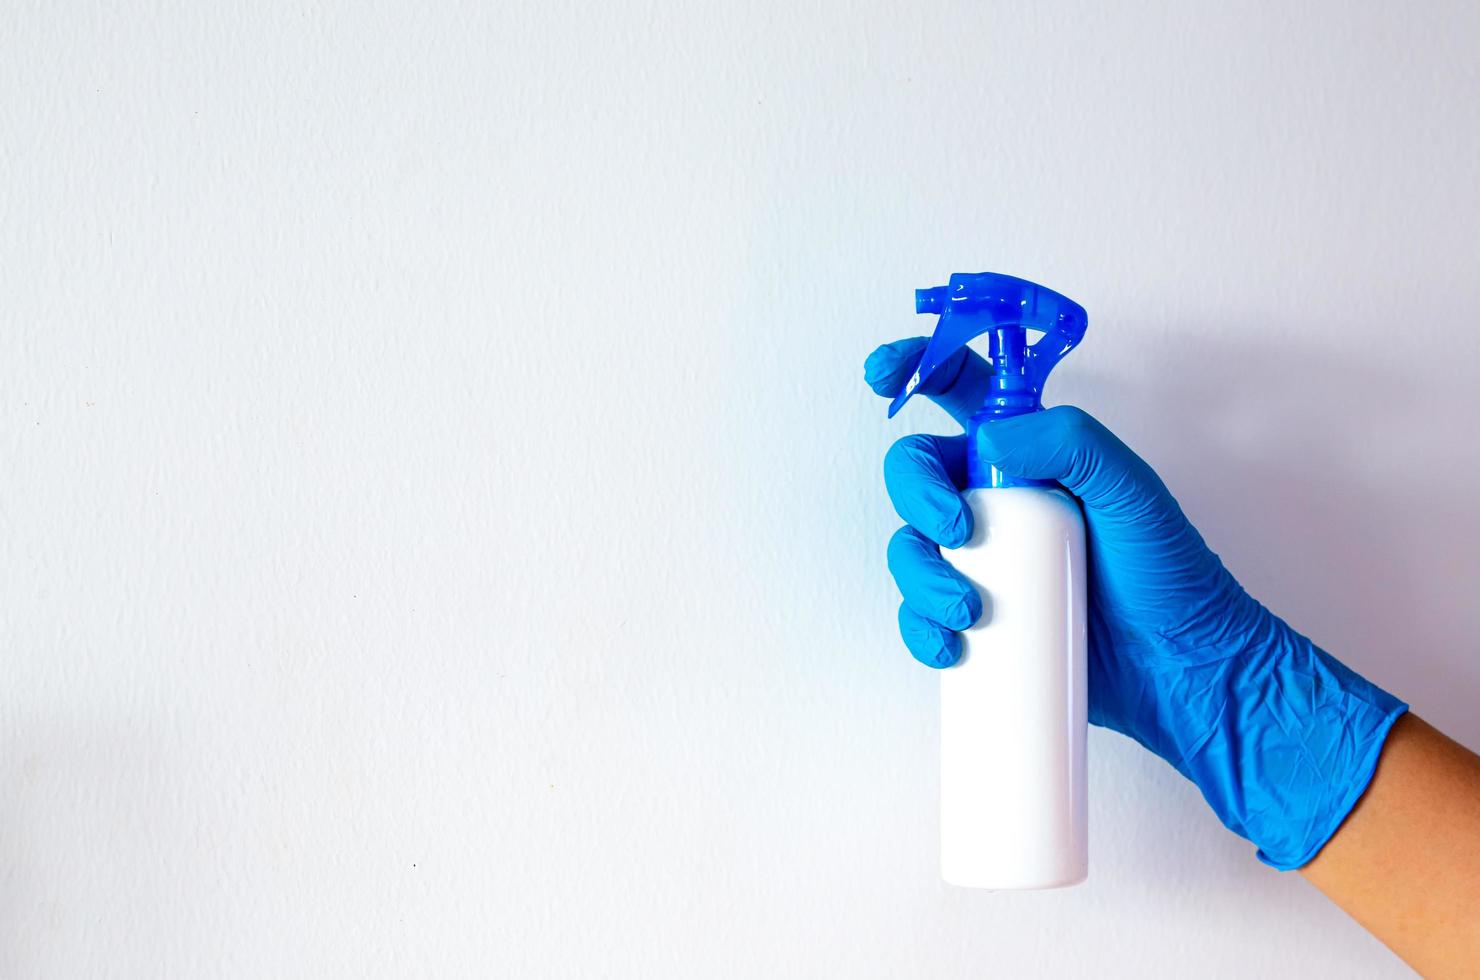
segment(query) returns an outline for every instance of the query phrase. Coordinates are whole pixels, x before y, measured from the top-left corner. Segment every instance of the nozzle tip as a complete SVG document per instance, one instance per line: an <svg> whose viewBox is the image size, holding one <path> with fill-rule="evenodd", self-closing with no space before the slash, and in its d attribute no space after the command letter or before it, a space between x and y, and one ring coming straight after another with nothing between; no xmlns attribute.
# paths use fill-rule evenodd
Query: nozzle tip
<svg viewBox="0 0 1480 980"><path fill-rule="evenodd" d="M916 314L942 313L947 291L945 287L934 287L926 289L916 289L915 295Z"/></svg>

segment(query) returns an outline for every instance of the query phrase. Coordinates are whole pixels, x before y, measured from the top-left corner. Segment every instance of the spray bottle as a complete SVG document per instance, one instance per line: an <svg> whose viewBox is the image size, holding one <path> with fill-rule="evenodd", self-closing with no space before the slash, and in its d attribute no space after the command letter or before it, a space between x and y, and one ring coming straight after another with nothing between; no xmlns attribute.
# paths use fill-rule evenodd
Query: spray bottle
<svg viewBox="0 0 1480 980"><path fill-rule="evenodd" d="M977 432L993 420L1041 410L1042 387L1050 371L1082 338L1088 322L1084 308L1067 297L1031 282L995 273L955 274L946 286L916 290L916 313L941 315L910 382L889 407L890 418L929 377L972 339L988 333L991 376L984 402L968 423L968 485L964 492L974 517L973 537L947 557L979 590L984 601L982 619L964 633L961 660L941 672L941 876L952 885L991 889L1037 889L1079 884L1087 875L1086 735L1087 720L1085 532L1077 502L1054 483L1010 476L978 458Z"/></svg>

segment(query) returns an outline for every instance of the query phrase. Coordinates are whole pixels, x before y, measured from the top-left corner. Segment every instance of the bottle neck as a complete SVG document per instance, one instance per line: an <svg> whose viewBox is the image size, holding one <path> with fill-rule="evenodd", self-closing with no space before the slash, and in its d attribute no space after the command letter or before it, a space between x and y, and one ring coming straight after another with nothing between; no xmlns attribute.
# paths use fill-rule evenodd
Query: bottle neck
<svg viewBox="0 0 1480 980"><path fill-rule="evenodd" d="M1054 486L1053 481L1034 480L1007 474L979 458L977 433L981 426L996 420L1035 412L1041 408L1040 394L1028 372L1029 356L1025 330L1021 325L1004 325L994 329L990 335L989 359L992 369L984 404L968 423L968 488L1032 487Z"/></svg>
<svg viewBox="0 0 1480 980"><path fill-rule="evenodd" d="M970 418L967 427L967 489L997 489L1015 487L1057 487L1056 481L1027 478L1006 473L980 457L978 433L981 427L997 420L1030 413L1039 410L1038 399L1033 397L1031 405L1020 404L1006 405L989 403Z"/></svg>

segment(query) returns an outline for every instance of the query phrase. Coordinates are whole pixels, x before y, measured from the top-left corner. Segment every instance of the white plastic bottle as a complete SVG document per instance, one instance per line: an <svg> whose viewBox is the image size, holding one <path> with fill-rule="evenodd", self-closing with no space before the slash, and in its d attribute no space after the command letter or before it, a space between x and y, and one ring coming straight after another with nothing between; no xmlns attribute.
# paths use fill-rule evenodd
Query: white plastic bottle
<svg viewBox="0 0 1480 980"><path fill-rule="evenodd" d="M974 489L966 494L976 522L973 537L965 547L948 553L951 563L976 585L984 600L981 620L963 634L962 659L941 673L941 869L944 880L958 886L994 889L1052 888L1083 882L1088 872L1086 777L1087 694L1084 525L1076 502L1061 490L1030 487Z"/></svg>
<svg viewBox="0 0 1480 980"><path fill-rule="evenodd" d="M959 414L981 400L967 427L967 498L974 516L974 535L965 547L943 553L981 592L984 615L964 634L961 660L941 673L941 871L948 884L985 889L1035 889L1073 885L1088 873L1086 755L1087 719L1087 640L1085 530L1077 501L1055 485L997 469L978 457L978 432L997 420L1040 410L1043 383L1053 366L1082 339L1088 321L1083 307L1046 287L999 273L953 274L947 286L916 291L917 312L941 315L912 379L890 407L891 417L917 389L936 394ZM984 332L991 338L986 381L958 384L965 344ZM1029 330L1041 336L1031 345Z"/></svg>

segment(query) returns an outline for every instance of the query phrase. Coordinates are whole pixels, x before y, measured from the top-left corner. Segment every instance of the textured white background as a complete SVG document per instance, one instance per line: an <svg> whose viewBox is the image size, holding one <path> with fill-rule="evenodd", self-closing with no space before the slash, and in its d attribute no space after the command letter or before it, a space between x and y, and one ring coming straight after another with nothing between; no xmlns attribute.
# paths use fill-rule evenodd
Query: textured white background
<svg viewBox="0 0 1480 980"><path fill-rule="evenodd" d="M1273 608L1472 746L1480 745L1477 539L1480 262L1480 16L1473 4L1044 4L52 3L8 1L0 13L0 977L530 977L1404 976L1402 965L1295 876L1264 869L1171 769L1114 734L1092 735L1092 881L1069 892L999 896L946 889L936 878L936 681L898 643L883 544L896 525L878 475L889 441L945 422L924 403L891 425L860 379L874 344L929 329L910 292L958 270L1001 269L1053 284L1089 307L1092 330L1050 391L1097 413L1154 462L1234 572Z"/></svg>

